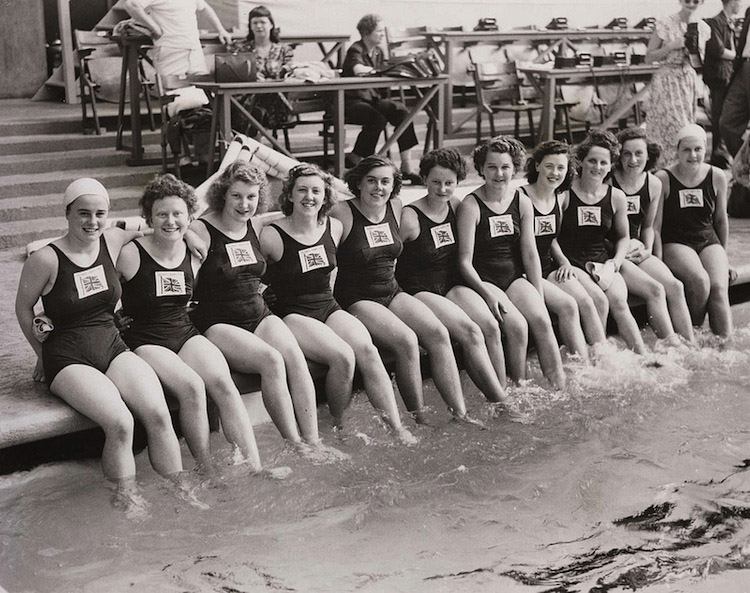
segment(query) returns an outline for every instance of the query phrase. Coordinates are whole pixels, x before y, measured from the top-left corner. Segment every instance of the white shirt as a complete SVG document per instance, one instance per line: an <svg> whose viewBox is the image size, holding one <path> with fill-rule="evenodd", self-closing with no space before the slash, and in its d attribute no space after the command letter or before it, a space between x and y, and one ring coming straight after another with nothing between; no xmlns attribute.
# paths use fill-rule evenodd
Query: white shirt
<svg viewBox="0 0 750 593"><path fill-rule="evenodd" d="M145 10L157 23L162 28L162 36L153 43L157 47L166 47L178 49L197 49L201 48L196 12L206 8L205 0L141 0Z"/></svg>

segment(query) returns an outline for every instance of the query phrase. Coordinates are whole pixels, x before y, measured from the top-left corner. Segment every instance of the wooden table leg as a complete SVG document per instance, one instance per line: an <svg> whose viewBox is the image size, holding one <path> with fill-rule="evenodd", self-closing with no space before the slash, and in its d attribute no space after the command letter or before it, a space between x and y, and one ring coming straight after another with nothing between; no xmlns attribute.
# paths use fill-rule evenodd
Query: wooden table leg
<svg viewBox="0 0 750 593"><path fill-rule="evenodd" d="M141 87L139 78L138 59L138 53L136 48L128 45L128 77L130 104L131 132L131 156L128 163L134 165L141 164L143 155L140 104Z"/></svg>
<svg viewBox="0 0 750 593"><path fill-rule="evenodd" d="M344 116L345 112L344 97L344 90L336 90L333 105L333 115L334 133L333 137L334 159L334 174L338 177L342 177L345 169L345 125Z"/></svg>

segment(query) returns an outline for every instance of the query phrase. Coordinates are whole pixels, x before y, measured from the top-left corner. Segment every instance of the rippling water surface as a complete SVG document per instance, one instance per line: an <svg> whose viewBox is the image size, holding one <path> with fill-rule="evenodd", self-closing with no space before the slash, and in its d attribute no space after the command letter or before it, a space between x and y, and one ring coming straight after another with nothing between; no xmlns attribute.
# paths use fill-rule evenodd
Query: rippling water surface
<svg viewBox="0 0 750 593"><path fill-rule="evenodd" d="M730 343L720 344L703 334L701 350L667 350L655 345L656 354L641 358L610 345L594 368L571 364L566 392L549 392L533 380L509 394L520 417L512 421L486 404L465 382L469 410L488 424L488 431L450 421L432 392L431 426L414 428L422 442L408 449L391 441L362 396L356 400L345 435L333 435L321 410L324 438L352 456L350 461L315 467L284 448L271 425L255 429L266 465L288 465L294 471L284 482L247 476L242 466L232 466L230 452L218 434L211 437L223 468L220 479L197 488L197 496L211 508L203 511L182 502L149 468L145 453L137 458L142 492L149 505L146 516L130 517L113 507L97 461L57 463L0 477L0 584L10 591L213 592L297 591L302 592L621 592L750 592L750 338L750 305L734 309L740 329Z"/></svg>

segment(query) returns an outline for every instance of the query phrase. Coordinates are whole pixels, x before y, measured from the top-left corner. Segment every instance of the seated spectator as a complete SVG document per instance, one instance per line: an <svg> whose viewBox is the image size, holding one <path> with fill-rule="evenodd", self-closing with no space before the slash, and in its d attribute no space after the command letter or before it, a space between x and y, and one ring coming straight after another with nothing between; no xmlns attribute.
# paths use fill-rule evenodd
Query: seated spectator
<svg viewBox="0 0 750 593"><path fill-rule="evenodd" d="M257 69L258 80L281 79L285 76L285 67L293 60L293 49L289 45L279 42L279 32L269 9L261 5L252 9L248 16L248 33L247 38L237 42L233 46L235 50L253 52ZM267 95L243 95L239 100L261 125L272 128L294 122L295 116L288 101L280 94L271 94ZM234 127L238 128L245 127L245 133L252 136L257 135L257 130L235 121Z"/></svg>
<svg viewBox="0 0 750 593"><path fill-rule="evenodd" d="M388 123L397 126L407 117L408 112L402 103L384 98L378 89L363 89L347 92L345 100L345 122L363 126L349 159L354 166L363 158L375 153L378 139ZM373 74L382 69L385 62L384 54L380 46L384 38L384 30L380 16L369 14L362 17L356 25L362 39L349 46L343 66L343 76L364 76ZM404 180L414 184L420 183L420 177L412 171L409 156L409 150L418 144L413 125L410 124L398 140L401 160L401 170Z"/></svg>

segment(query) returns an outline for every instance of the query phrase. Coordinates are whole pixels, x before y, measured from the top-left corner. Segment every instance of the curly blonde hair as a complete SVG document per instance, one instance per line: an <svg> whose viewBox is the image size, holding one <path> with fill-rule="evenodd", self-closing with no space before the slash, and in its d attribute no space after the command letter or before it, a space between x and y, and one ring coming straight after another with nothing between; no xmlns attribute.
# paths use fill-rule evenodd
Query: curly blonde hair
<svg viewBox="0 0 750 593"><path fill-rule="evenodd" d="M279 196L280 208L283 213L287 216L291 215L293 211L292 192L298 179L305 177L318 177L324 182L324 199L323 204L318 214L318 221L323 220L331 209L337 202L337 194L333 186L333 181L331 175L323 171L317 165L306 163L302 163L293 167L289 172L288 178L284 181L281 192Z"/></svg>
<svg viewBox="0 0 750 593"><path fill-rule="evenodd" d="M268 180L264 171L256 165L245 161L236 161L227 167L217 179L212 183L207 192L206 199L210 209L219 212L223 210L225 204L227 191L234 182L239 181L259 186L258 212L262 211L268 202L270 192Z"/></svg>

